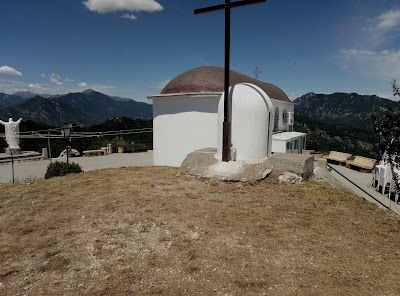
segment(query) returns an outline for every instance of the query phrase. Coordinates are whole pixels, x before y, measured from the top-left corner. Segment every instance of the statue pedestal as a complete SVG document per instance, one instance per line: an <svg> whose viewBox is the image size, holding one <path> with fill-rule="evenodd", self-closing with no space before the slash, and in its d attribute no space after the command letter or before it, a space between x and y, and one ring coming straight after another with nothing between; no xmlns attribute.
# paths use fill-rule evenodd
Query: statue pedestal
<svg viewBox="0 0 400 296"><path fill-rule="evenodd" d="M9 155L17 155L21 154L21 149L19 148L6 148L5 151L6 154Z"/></svg>

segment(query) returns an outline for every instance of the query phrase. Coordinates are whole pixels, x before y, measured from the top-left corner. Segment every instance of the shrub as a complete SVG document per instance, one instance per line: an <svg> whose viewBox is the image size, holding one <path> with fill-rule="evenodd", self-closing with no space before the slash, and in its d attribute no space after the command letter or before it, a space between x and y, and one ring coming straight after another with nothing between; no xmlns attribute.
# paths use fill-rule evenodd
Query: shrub
<svg viewBox="0 0 400 296"><path fill-rule="evenodd" d="M82 169L79 164L73 163L60 162L56 161L56 162L49 164L45 175L45 179L48 179L54 177L60 176L64 176L71 173L79 173L83 172Z"/></svg>

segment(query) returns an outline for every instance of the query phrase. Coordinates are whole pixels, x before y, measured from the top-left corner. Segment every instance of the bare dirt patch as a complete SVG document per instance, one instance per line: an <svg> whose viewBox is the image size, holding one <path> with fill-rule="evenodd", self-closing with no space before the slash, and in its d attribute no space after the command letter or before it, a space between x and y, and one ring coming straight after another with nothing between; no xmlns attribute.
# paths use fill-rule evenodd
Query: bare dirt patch
<svg viewBox="0 0 400 296"><path fill-rule="evenodd" d="M158 167L101 170L26 184L0 184L0 295L399 295L400 237L400 219L389 212L382 210L350 193L316 182L288 186L278 184L274 175L257 184L233 183L182 176L177 169Z"/></svg>

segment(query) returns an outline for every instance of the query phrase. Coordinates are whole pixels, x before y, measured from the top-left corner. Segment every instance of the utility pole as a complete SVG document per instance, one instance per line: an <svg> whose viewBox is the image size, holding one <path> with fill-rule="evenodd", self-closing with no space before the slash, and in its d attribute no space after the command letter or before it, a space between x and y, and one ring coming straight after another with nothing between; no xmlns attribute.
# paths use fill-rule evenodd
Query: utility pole
<svg viewBox="0 0 400 296"><path fill-rule="evenodd" d="M257 66L256 69L256 70L251 73L255 74L255 79L258 80L259 80L259 74L263 73L262 72Z"/></svg>
<svg viewBox="0 0 400 296"><path fill-rule="evenodd" d="M229 0L225 0L225 3L223 4L207 7L194 10L194 15L211 12L219 10L224 10L225 14L225 44L224 83L224 113L223 130L222 161L226 162L230 161L231 128L231 122L229 117L228 96L229 88L230 56L230 22L231 16L230 12L232 8L264 2L267 0L244 0L233 2Z"/></svg>

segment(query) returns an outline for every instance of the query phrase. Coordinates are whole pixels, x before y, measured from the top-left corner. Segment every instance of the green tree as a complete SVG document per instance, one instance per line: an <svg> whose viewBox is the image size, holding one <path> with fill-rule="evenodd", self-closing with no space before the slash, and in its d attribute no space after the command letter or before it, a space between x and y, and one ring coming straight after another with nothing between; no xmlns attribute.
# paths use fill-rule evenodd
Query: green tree
<svg viewBox="0 0 400 296"><path fill-rule="evenodd" d="M381 141L380 150L383 157L382 159L390 165L392 172L393 179L395 183L395 190L400 194L400 183L399 176L393 170L400 170L400 107L390 108L392 107L382 107L378 108L374 108L367 116L367 120L372 123L374 131L380 136ZM400 96L400 91L398 86L396 80L392 80L392 87L394 96Z"/></svg>
<svg viewBox="0 0 400 296"><path fill-rule="evenodd" d="M318 147L318 137L316 131L312 131L308 133L306 143L306 147L307 149L317 151Z"/></svg>

